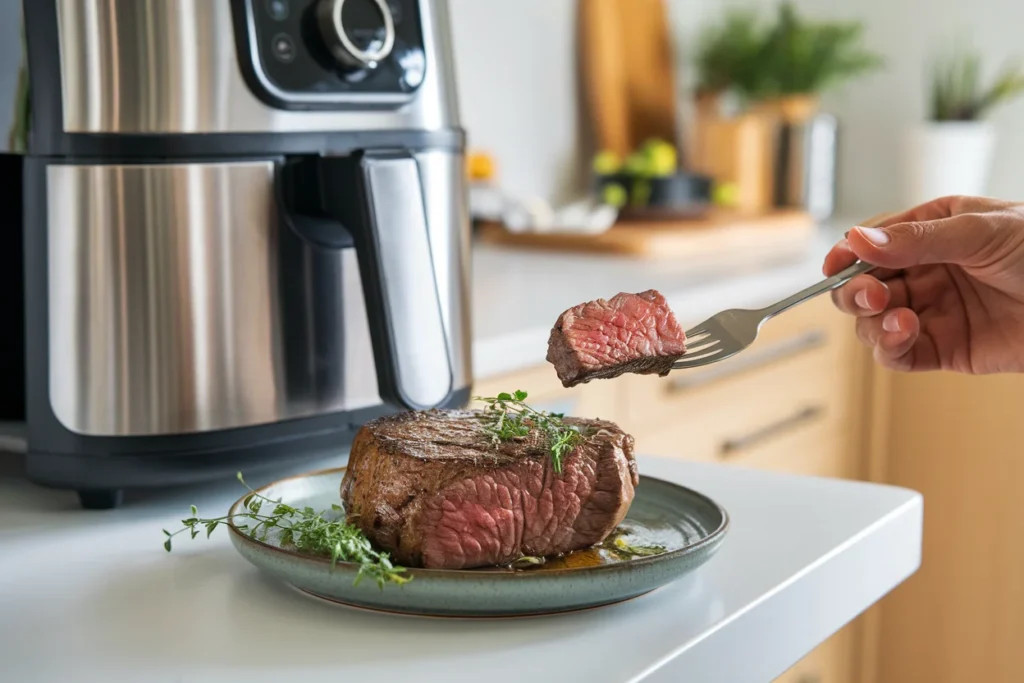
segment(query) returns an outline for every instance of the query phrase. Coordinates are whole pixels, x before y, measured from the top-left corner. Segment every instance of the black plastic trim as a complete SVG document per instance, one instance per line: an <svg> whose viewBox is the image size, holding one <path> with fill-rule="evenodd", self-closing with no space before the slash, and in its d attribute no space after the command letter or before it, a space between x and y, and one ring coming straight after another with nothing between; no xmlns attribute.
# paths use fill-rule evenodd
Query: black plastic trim
<svg viewBox="0 0 1024 683"><path fill-rule="evenodd" d="M68 133L58 131L47 138L41 135L34 119L30 148L32 156L53 157L74 157L100 159L109 164L113 160L187 160L214 159L226 156L251 157L273 155L324 154L341 155L368 148L404 148L416 151L431 149L462 151L465 145L465 135L461 128L435 131L393 130L346 132L158 134Z"/></svg>
<svg viewBox="0 0 1024 683"><path fill-rule="evenodd" d="M28 150L32 152L50 141L57 141L64 135L61 84L59 39L56 0L23 0L23 14L29 72L31 115Z"/></svg>
<svg viewBox="0 0 1024 683"><path fill-rule="evenodd" d="M4 188L5 205L0 213L0 238L5 246L0 251L0 318L3 322L3 332L0 336L0 421L23 421L25 417L25 352L24 321L25 317L24 296L23 229L22 225L23 207L22 183L24 160L20 155L0 154L0 187Z"/></svg>

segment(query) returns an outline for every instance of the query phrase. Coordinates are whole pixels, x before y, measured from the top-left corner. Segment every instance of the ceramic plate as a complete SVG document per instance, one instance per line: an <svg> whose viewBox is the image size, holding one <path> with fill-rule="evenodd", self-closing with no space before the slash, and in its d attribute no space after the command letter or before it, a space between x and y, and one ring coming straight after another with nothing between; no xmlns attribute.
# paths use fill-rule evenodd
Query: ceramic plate
<svg viewBox="0 0 1024 683"><path fill-rule="evenodd" d="M333 567L328 559L305 555L280 546L272 537L265 543L250 538L232 524L230 537L237 550L250 562L275 577L311 595L352 606L407 614L466 617L520 616L571 611L619 602L642 595L681 577L706 562L719 548L729 525L727 513L712 500L692 490L651 477L642 476L630 509L620 528L628 545L665 547L666 553L625 560L606 550L588 549L530 569L491 568L470 570L408 569L412 580L403 585L388 584L382 589L369 580L353 586L358 566L342 562ZM258 489L261 494L300 508L308 506L324 511L341 502L339 491L344 469L340 468L291 477ZM244 496L231 507L230 514L242 512Z"/></svg>

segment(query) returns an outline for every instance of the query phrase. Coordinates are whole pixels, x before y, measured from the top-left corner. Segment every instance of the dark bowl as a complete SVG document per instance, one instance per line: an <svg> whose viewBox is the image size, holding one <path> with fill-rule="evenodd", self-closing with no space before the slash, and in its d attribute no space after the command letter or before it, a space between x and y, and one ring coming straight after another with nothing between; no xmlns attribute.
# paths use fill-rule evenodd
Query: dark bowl
<svg viewBox="0 0 1024 683"><path fill-rule="evenodd" d="M623 219L658 219L692 217L703 215L711 205L713 182L710 177L683 171L670 176L662 176L649 178L621 173L598 178L598 192L602 193L605 186L615 183L620 185L626 190L629 200L620 213Z"/></svg>

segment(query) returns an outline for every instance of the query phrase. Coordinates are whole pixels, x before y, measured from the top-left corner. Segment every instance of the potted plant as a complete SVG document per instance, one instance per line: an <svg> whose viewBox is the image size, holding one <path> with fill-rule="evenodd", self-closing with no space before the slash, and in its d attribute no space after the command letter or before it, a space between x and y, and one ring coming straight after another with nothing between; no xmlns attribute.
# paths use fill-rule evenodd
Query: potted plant
<svg viewBox="0 0 1024 683"><path fill-rule="evenodd" d="M697 68L697 115L692 140L693 156L699 170L736 186L739 209L758 214L776 206L805 205L802 195L806 179L804 165L790 158L791 147L803 150L803 139L824 139L799 130L817 120L819 94L879 67L883 60L861 46L863 27L859 22L809 21L798 14L790 2L781 2L772 21L763 21L754 10L728 10L721 21L703 32L695 60ZM826 154L814 156L834 165L834 155ZM723 102L739 102L729 113ZM834 132L835 124L830 116L826 130Z"/></svg>
<svg viewBox="0 0 1024 683"><path fill-rule="evenodd" d="M908 158L908 201L915 205L937 197L956 194L971 195L985 195L995 138L992 126L985 118L992 109L1017 97L1024 93L1024 71L1016 64L1007 65L987 87L982 85L981 60L974 52L957 52L935 61L931 68L928 119L911 134Z"/></svg>
<svg viewBox="0 0 1024 683"><path fill-rule="evenodd" d="M743 213L759 214L769 210L771 203L770 176L771 172L770 157L771 128L762 117L749 112L749 99L764 88L765 69L761 58L770 28L756 11L740 8L727 9L719 22L704 29L700 36L695 57L697 82L695 90L697 110L691 134L689 157L695 169L714 178L717 184L729 186L734 190L727 204Z"/></svg>
<svg viewBox="0 0 1024 683"><path fill-rule="evenodd" d="M726 93L736 93L745 104L757 110L779 112L788 119L805 118L815 112L819 94L881 66L882 58L860 46L864 26L858 22L833 22L809 21L799 16L789 1L780 3L774 22L765 23L754 10L728 10L720 24L707 28L699 43L696 60L698 74L697 95L698 103L706 103Z"/></svg>
<svg viewBox="0 0 1024 683"><path fill-rule="evenodd" d="M765 38L759 58L764 74L757 82L758 89L750 95L759 102L759 110L777 115L788 123L803 123L817 112L819 94L880 67L883 59L861 46L863 24L853 21L809 21L799 16L790 1L779 4L776 20Z"/></svg>
<svg viewBox="0 0 1024 683"><path fill-rule="evenodd" d="M706 111L717 108L723 95L732 94L742 99L763 89L764 70L761 58L768 30L756 12L745 9L728 9L720 23L706 28L700 37L695 61L697 73L696 98L698 107Z"/></svg>

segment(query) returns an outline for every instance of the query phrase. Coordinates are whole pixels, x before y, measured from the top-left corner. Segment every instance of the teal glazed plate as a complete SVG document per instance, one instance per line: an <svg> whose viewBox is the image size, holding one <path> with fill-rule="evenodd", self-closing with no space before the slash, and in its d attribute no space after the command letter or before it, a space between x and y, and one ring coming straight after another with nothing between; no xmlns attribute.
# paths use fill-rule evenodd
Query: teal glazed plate
<svg viewBox="0 0 1024 683"><path fill-rule="evenodd" d="M642 557L624 558L600 547L575 552L527 569L493 568L466 570L407 569L412 580L402 585L386 584L382 589L369 579L353 585L359 565L341 562L332 567L329 559L302 554L277 543L271 536L265 543L249 537L231 521L231 541L242 556L268 574L312 596L354 607L405 614L456 617L504 617L537 615L580 610L620 602L648 593L689 573L710 559L721 545L729 526L728 514L711 499L692 490L652 477L641 476L629 513L619 528L622 540L630 546L660 546L666 552ZM296 476L256 489L263 495L299 508L309 506L321 511L341 502L339 493L344 467ZM230 508L231 516L244 512L244 496Z"/></svg>

